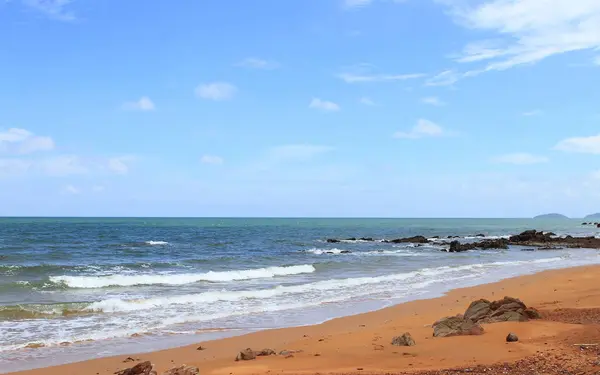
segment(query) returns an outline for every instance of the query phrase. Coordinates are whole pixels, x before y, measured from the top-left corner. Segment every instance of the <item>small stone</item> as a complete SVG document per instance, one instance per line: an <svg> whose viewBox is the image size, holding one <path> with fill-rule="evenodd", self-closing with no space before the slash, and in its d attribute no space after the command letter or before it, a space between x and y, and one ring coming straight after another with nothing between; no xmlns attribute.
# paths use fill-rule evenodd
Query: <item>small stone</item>
<svg viewBox="0 0 600 375"><path fill-rule="evenodd" d="M272 349L264 349L260 351L255 353L256 356L267 356L276 355L276 352Z"/></svg>
<svg viewBox="0 0 600 375"><path fill-rule="evenodd" d="M206 350L206 348L202 346L200 346L195 350L201 351Z"/></svg>
<svg viewBox="0 0 600 375"><path fill-rule="evenodd" d="M123 359L123 363L133 362L136 361L135 359L131 357L127 357L124 361Z"/></svg>
<svg viewBox="0 0 600 375"><path fill-rule="evenodd" d="M400 336L394 337L392 340L392 345L399 346L412 346L416 345L416 343L410 334L410 333L407 332Z"/></svg>
<svg viewBox="0 0 600 375"><path fill-rule="evenodd" d="M240 352L236 358L236 361L243 361L252 360L256 359L256 355L252 349L248 348Z"/></svg>
<svg viewBox="0 0 600 375"><path fill-rule="evenodd" d="M200 373L198 368L196 367L188 366L184 366L186 365L175 368L173 368L165 372L163 375L199 375Z"/></svg>
<svg viewBox="0 0 600 375"><path fill-rule="evenodd" d="M513 333L509 333L506 338L506 341L509 342L517 342L519 339L517 335Z"/></svg>

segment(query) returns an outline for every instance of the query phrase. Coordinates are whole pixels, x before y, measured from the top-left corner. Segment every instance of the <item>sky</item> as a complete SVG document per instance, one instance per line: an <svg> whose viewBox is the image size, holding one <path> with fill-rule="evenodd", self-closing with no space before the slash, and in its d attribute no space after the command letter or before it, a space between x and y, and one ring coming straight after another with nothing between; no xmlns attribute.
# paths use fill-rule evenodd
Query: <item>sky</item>
<svg viewBox="0 0 600 375"><path fill-rule="evenodd" d="M85 0L0 0L0 216L176 216L393 217L527 217L553 211L576 217L600 211L600 4L599 0L205 0L199 1Z"/></svg>

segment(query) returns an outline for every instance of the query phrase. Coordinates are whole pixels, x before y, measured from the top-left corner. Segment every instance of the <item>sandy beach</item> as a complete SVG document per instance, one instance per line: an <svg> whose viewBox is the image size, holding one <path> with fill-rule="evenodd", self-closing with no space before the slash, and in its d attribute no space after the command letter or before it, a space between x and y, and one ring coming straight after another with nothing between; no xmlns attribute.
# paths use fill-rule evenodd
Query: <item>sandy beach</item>
<svg viewBox="0 0 600 375"><path fill-rule="evenodd" d="M251 334L150 353L131 355L136 362L124 362L129 356L126 352L119 356L15 373L25 375L92 374L112 374L142 361L151 361L159 374L181 364L197 366L202 374L227 375L247 374L386 373L420 372L429 373L452 373L451 369L473 373L558 373L567 369L573 373L596 373L600 371L599 348L593 345L581 346L575 344L596 344L600 342L600 266L590 266L543 272L464 289L456 289L439 298L409 302L378 311L336 319L319 325L264 331ZM516 297L542 313L543 319L526 322L504 322L484 325L485 332L482 336L432 337L431 324L442 317L463 313L472 301L482 298L493 300L500 299L505 296ZM236 355L244 348L296 351L292 354L262 357L249 361L235 361ZM392 338L409 331L417 343L414 347L391 346ZM519 343L507 343L505 338L510 331L518 335Z"/></svg>

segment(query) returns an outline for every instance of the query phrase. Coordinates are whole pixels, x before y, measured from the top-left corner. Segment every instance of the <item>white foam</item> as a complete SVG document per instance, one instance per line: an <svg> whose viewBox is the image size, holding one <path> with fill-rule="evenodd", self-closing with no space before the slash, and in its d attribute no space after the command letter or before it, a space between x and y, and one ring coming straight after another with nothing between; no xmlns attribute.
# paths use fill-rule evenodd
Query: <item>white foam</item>
<svg viewBox="0 0 600 375"><path fill-rule="evenodd" d="M341 254L344 250L336 248L330 249L325 249L314 248L304 251L310 253L317 255L328 255L326 254L333 255L337 255Z"/></svg>
<svg viewBox="0 0 600 375"><path fill-rule="evenodd" d="M145 241L146 244L153 246L164 245L168 245L169 243L165 241L155 241L149 240L151 241Z"/></svg>
<svg viewBox="0 0 600 375"><path fill-rule="evenodd" d="M217 272L210 271L206 273L176 274L151 274L121 275L117 274L106 276L54 276L50 277L50 281L54 283L64 284L72 288L101 288L113 286L127 286L160 284L167 285L182 285L201 281L216 282L228 282L230 281L269 278L280 276L293 275L316 272L316 270L313 265L296 265L298 266L278 267L273 267L245 270L237 270Z"/></svg>

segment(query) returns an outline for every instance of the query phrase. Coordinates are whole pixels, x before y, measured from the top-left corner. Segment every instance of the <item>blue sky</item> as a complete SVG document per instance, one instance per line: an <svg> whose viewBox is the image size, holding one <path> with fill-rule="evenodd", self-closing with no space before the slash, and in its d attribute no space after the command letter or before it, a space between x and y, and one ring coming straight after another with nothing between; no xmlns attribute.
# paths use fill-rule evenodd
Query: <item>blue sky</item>
<svg viewBox="0 0 600 375"><path fill-rule="evenodd" d="M519 217L559 211L576 217L600 210L600 4L593 0L531 0L264 0L232 1L0 0L0 215L119 216L337 216L426 217Z"/></svg>

